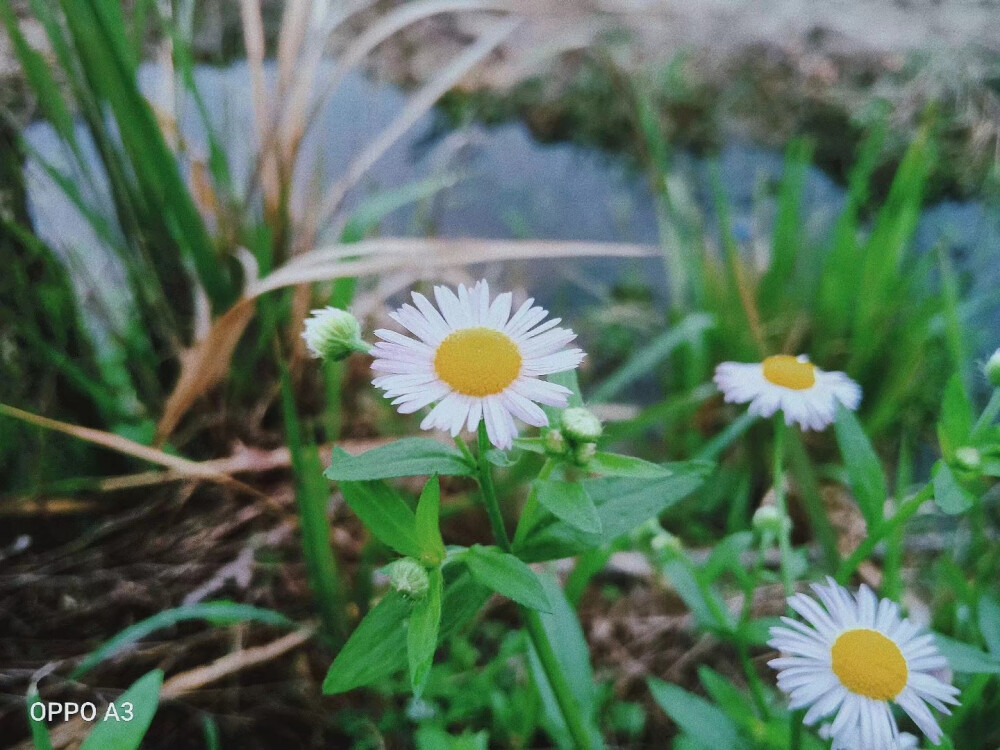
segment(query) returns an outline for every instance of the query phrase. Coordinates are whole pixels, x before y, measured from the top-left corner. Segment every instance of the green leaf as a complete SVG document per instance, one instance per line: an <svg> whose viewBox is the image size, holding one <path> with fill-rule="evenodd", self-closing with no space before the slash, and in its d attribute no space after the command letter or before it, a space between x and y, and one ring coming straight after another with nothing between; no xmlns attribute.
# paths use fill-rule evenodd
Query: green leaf
<svg viewBox="0 0 1000 750"><path fill-rule="evenodd" d="M488 743L489 735L485 730L475 733L466 732L461 735L453 736L440 727L424 724L417 729L415 736L417 750L488 750Z"/></svg>
<svg viewBox="0 0 1000 750"><path fill-rule="evenodd" d="M382 482L349 482L341 481L340 488L347 503L375 537L404 556L419 558L421 554L421 546L416 529L416 519L414 513L399 494Z"/></svg>
<svg viewBox="0 0 1000 750"><path fill-rule="evenodd" d="M963 513L973 506L975 499L972 494L961 485L946 462L939 461L932 478L935 502L942 511L948 514L954 515Z"/></svg>
<svg viewBox="0 0 1000 750"><path fill-rule="evenodd" d="M545 455L546 451L545 442L543 438L539 437L525 438L515 438L513 442L514 447L521 450L538 454Z"/></svg>
<svg viewBox="0 0 1000 750"><path fill-rule="evenodd" d="M431 564L437 565L444 559L446 551L439 525L440 505L440 489L438 477L435 475L426 483L419 499L415 515L415 526L417 538L422 552L421 558Z"/></svg>
<svg viewBox="0 0 1000 750"><path fill-rule="evenodd" d="M334 449L330 465L324 476L333 481L361 481L435 474L449 476L472 476L475 470L456 447L445 445L430 438L405 438L354 456L338 448Z"/></svg>
<svg viewBox="0 0 1000 750"><path fill-rule="evenodd" d="M972 405L960 377L957 373L949 379L943 394L940 418L938 424L938 437L943 455L950 458L958 448L966 444L969 440L973 425Z"/></svg>
<svg viewBox="0 0 1000 750"><path fill-rule="evenodd" d="M1000 603L988 595L984 593L980 598L978 608L978 619L980 632L992 655L1000 660Z"/></svg>
<svg viewBox="0 0 1000 750"><path fill-rule="evenodd" d="M665 563L664 571L671 585L687 606L697 621L704 627L731 632L735 627L736 619L717 592L709 585L700 585L698 571L694 570L687 560L675 558Z"/></svg>
<svg viewBox="0 0 1000 750"><path fill-rule="evenodd" d="M155 669L139 679L113 703L121 720L106 716L98 720L90 734L81 745L81 750L137 750L151 723L157 709L163 677L163 670Z"/></svg>
<svg viewBox="0 0 1000 750"><path fill-rule="evenodd" d="M952 671L959 673L976 674L1000 674L1000 659L975 647L940 634L934 633L935 643L939 651L947 660Z"/></svg>
<svg viewBox="0 0 1000 750"><path fill-rule="evenodd" d="M586 479L582 484L596 508L603 527L601 533L587 533L553 516L539 522L514 549L518 557L530 563L573 556L585 550L606 545L678 502L700 486L713 465L705 462L688 462L668 465L671 475L655 479L623 478Z"/></svg>
<svg viewBox="0 0 1000 750"><path fill-rule="evenodd" d="M638 380L650 373L680 347L702 338L706 330L714 327L715 323L713 316L702 313L694 313L687 316L679 323L670 327L643 348L633 354L627 362L610 376L594 391L591 400L596 403L603 403L614 397Z"/></svg>
<svg viewBox="0 0 1000 750"><path fill-rule="evenodd" d="M464 559L473 577L481 584L523 605L540 611L549 612L551 605L537 576L526 564L513 555L503 552L497 548L475 545L467 551Z"/></svg>
<svg viewBox="0 0 1000 750"><path fill-rule="evenodd" d="M752 726L755 720L755 714L747 696L734 686L731 679L723 676L706 666L699 666L698 671L699 679L710 697L743 727Z"/></svg>
<svg viewBox="0 0 1000 750"><path fill-rule="evenodd" d="M740 736L736 725L721 709L702 698L692 694L673 684L652 678L647 682L654 698L659 705L682 730L696 738L707 747L731 750L741 750L749 747L748 743Z"/></svg>
<svg viewBox="0 0 1000 750"><path fill-rule="evenodd" d="M441 617L443 581L441 570L436 568L429 571L429 587L425 596L415 601L410 615L407 633L407 652L411 685L414 696L419 698L423 691L431 668L438 640L438 634Z"/></svg>
<svg viewBox="0 0 1000 750"><path fill-rule="evenodd" d="M162 611L123 630L85 657L70 674L70 679L77 680L101 662L121 652L129 646L158 630L170 627L187 620L206 620L217 628L247 621L253 621L280 627L295 628L296 623L284 615L275 611L226 601L215 601L188 605Z"/></svg>
<svg viewBox="0 0 1000 750"><path fill-rule="evenodd" d="M878 457L853 412L838 402L835 429L838 443L845 462L851 487L866 522L870 533L882 523L887 490L883 469Z"/></svg>
<svg viewBox="0 0 1000 750"><path fill-rule="evenodd" d="M33 693L26 699L28 716L28 721L35 750L53 750L53 748L46 724L43 720L36 720L32 714L32 709L34 705L42 702L38 693Z"/></svg>
<svg viewBox="0 0 1000 750"><path fill-rule="evenodd" d="M588 533L600 533L602 529L601 521L596 508L582 485L578 483L556 480L540 480L533 482L533 490L538 501L556 517L576 528Z"/></svg>
<svg viewBox="0 0 1000 750"><path fill-rule="evenodd" d="M596 474L609 477L659 478L671 475L670 470L660 465L634 457L606 452L597 452L588 465L588 469Z"/></svg>
<svg viewBox="0 0 1000 750"><path fill-rule="evenodd" d="M326 676L323 685L323 694L338 694L372 683L406 668L408 663L407 636L402 624L409 614L411 603L397 592L391 591L364 618L337 655ZM446 581L438 639L439 643L447 639L482 607L490 595L489 590L480 585L460 566L449 566L445 574Z"/></svg>
<svg viewBox="0 0 1000 750"><path fill-rule="evenodd" d="M565 676L592 740L592 747L596 750L604 745L596 720L599 702L599 693L590 661L589 648L575 611L565 596L556 578L552 574L544 573L538 577L551 604L551 612L540 612L538 617L551 645L562 672ZM529 645L529 660L532 676L542 700L546 729L561 746L573 747L563 717L540 660L534 648Z"/></svg>

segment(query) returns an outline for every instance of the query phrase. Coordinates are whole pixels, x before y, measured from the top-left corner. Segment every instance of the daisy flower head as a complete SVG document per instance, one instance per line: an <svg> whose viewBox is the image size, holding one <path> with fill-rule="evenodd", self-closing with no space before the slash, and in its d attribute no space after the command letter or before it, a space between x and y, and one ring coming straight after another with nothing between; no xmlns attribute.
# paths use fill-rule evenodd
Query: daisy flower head
<svg viewBox="0 0 1000 750"><path fill-rule="evenodd" d="M540 376L575 369L585 356L583 350L567 347L576 337L572 330L558 327L559 317L544 321L548 313L529 299L512 314L512 293L502 293L491 301L487 281L480 281L471 290L460 284L456 292L444 286L434 287L437 308L420 293L412 292L413 305L407 304L389 315L416 338L383 329L374 332L381 340L372 348L373 368L379 375L372 381L401 413L408 414L435 403L420 425L422 429L443 429L457 436L464 427L474 431L482 420L492 444L501 449L510 448L517 433L514 417L532 426L547 426L548 420L539 404L564 408L571 391L564 387L544 380Z"/></svg>
<svg viewBox="0 0 1000 750"><path fill-rule="evenodd" d="M861 387L843 372L827 372L813 365L806 356L774 355L759 363L724 362L717 366L713 379L728 403L749 403L749 413L768 419L780 409L783 413L786 424L798 423L802 429L822 430L834 421L837 401L852 410L856 410L861 400Z"/></svg>
<svg viewBox="0 0 1000 750"><path fill-rule="evenodd" d="M800 593L789 598L788 603L806 622L783 616L784 625L771 628L769 645L783 653L768 664L778 671L778 687L789 696L792 711L808 707L803 721L810 726L825 717L833 717L828 731L835 750L896 750L902 741L890 704L899 705L933 743L938 744L943 734L928 706L950 714L946 704L957 704L958 690L938 676L948 666L929 633L900 615L897 604L887 599L878 599L870 589L863 585L855 596L828 577L828 584L811 587L820 601Z"/></svg>

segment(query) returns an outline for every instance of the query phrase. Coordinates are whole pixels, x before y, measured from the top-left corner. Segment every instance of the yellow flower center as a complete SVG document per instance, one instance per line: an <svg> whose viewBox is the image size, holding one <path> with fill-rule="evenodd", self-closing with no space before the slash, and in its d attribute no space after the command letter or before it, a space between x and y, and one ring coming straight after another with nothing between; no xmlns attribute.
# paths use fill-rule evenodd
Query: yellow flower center
<svg viewBox="0 0 1000 750"><path fill-rule="evenodd" d="M845 688L856 694L883 701L896 698L908 683L908 669L906 661L897 645L885 635L870 629L857 629L843 632L832 646L832 669Z"/></svg>
<svg viewBox="0 0 1000 750"><path fill-rule="evenodd" d="M474 327L456 331L448 335L439 345L435 355L434 366L437 375L454 390L463 395L481 397L498 394L504 391L520 374L522 359L519 349L513 340L502 332L482 327Z"/></svg>
<svg viewBox="0 0 1000 750"><path fill-rule="evenodd" d="M764 377L773 384L793 390L803 390L811 388L815 382L815 367L812 363L799 361L796 357L789 355L774 355L766 358L762 363Z"/></svg>

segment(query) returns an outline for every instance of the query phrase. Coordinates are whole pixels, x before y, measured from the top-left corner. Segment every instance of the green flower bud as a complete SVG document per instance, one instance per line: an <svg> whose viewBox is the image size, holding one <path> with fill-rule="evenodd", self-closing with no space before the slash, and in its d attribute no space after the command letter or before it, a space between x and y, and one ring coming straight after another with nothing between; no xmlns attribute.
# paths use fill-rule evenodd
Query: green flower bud
<svg viewBox="0 0 1000 750"><path fill-rule="evenodd" d="M395 590L405 595L415 598L420 598L427 594L429 586L429 577L425 568L415 559L407 557L393 562L388 567L388 572L391 584Z"/></svg>
<svg viewBox="0 0 1000 750"><path fill-rule="evenodd" d="M984 373L991 385L995 388L1000 388L1000 348L989 358L984 367Z"/></svg>
<svg viewBox="0 0 1000 750"><path fill-rule="evenodd" d="M600 438L603 432L601 421L587 409L580 407L573 407L563 410L561 417L562 428L566 438L572 442L585 443L594 443Z"/></svg>
<svg viewBox="0 0 1000 750"><path fill-rule="evenodd" d="M561 431L557 429L549 429L544 436L544 445L546 453L551 456L556 457L563 456L567 448L565 439Z"/></svg>
<svg viewBox="0 0 1000 750"><path fill-rule="evenodd" d="M772 505L762 505L753 512L752 526L754 531L763 538L766 544L770 540L775 539L792 530L792 519L782 513Z"/></svg>
<svg viewBox="0 0 1000 750"><path fill-rule="evenodd" d="M576 464L580 466L586 466L596 454L597 450L596 443L589 442L580 444L575 447L573 457Z"/></svg>
<svg viewBox="0 0 1000 750"><path fill-rule="evenodd" d="M654 535L650 541L650 547L654 552L680 554L683 552L683 543L677 536L665 531L661 531Z"/></svg>
<svg viewBox="0 0 1000 750"><path fill-rule="evenodd" d="M979 471L982 465L982 456L979 450L971 446L964 446L957 449L955 453L955 460L958 466L966 471L975 472Z"/></svg>
<svg viewBox="0 0 1000 750"><path fill-rule="evenodd" d="M305 329L302 336L314 357L332 361L340 361L355 352L367 352L370 347L361 337L360 323L353 315L344 310L329 306L322 309L313 310L310 317L305 322Z"/></svg>

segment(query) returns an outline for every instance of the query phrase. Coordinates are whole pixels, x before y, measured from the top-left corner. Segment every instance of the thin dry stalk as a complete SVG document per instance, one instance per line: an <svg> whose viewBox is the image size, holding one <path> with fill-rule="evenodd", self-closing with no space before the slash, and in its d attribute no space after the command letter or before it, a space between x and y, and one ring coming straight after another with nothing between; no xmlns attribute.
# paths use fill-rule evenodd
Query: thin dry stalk
<svg viewBox="0 0 1000 750"><path fill-rule="evenodd" d="M244 649L226 655L209 664L175 675L163 683L160 693L160 701L182 698L208 685L243 671L269 662L307 643L317 631L314 625L291 633L263 646ZM89 732L94 723L75 719L50 729L50 738L53 749L58 750L81 741ZM16 746L14 750L34 750L30 740Z"/></svg>
<svg viewBox="0 0 1000 750"><path fill-rule="evenodd" d="M496 24L415 93L393 122L382 131L350 164L342 177L330 187L320 206L310 212L304 223L304 231L300 238L300 247L311 247L318 228L331 218L350 189L384 154L393 144L427 112L477 64L493 51L496 46L511 34L520 23L520 19L505 19Z"/></svg>
<svg viewBox="0 0 1000 750"><path fill-rule="evenodd" d="M265 36L259 0L240 0L240 8L245 50L251 79L251 90L254 109L254 126L259 146L260 182L268 216L276 217L280 208L280 183L276 153L271 144L269 124L273 118L269 95L264 77L263 66L265 51Z"/></svg>
<svg viewBox="0 0 1000 750"><path fill-rule="evenodd" d="M63 433L114 451L166 467L184 475L190 479L199 479L237 487L254 495L261 496L260 492L225 474L196 462L142 444L112 433L71 424L31 413L11 406L0 404L0 415L17 419L50 430Z"/></svg>

